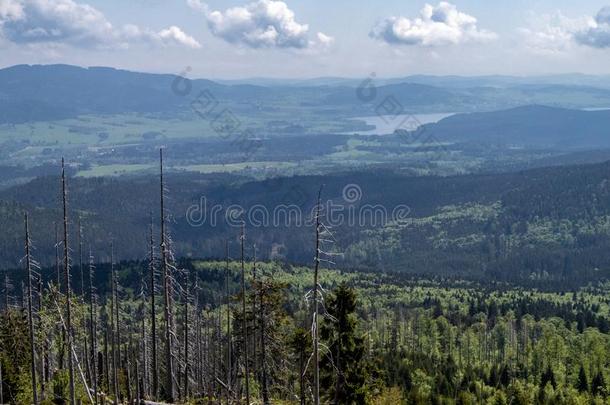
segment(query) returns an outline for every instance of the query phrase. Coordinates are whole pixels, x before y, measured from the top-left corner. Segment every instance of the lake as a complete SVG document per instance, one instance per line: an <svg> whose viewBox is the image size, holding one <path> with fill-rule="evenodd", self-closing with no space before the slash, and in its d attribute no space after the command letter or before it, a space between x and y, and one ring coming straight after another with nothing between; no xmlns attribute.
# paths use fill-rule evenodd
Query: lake
<svg viewBox="0 0 610 405"><path fill-rule="evenodd" d="M349 134L357 133L363 135L385 135L394 133L396 129L416 130L419 126L431 123L435 123L443 119L453 115L456 113L434 113L432 114L412 114L390 115L384 115L360 117L352 118L355 120L364 121L367 125L374 126L375 129L364 131L350 131Z"/></svg>

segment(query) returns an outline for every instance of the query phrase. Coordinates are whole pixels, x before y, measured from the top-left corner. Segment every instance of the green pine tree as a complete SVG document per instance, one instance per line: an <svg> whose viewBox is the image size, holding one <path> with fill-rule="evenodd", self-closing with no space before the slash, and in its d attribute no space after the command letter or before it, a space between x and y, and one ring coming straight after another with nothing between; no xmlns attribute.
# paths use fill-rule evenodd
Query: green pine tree
<svg viewBox="0 0 610 405"><path fill-rule="evenodd" d="M552 385L553 389L556 389L557 387L555 376L552 369L551 369L550 365L548 365L546 370L542 375L540 387L544 389L544 388L548 382Z"/></svg>
<svg viewBox="0 0 610 405"><path fill-rule="evenodd" d="M357 330L357 319L355 314L356 304L356 296L354 290L342 284L336 290L328 301L327 306L328 315L321 329L321 336L329 351L328 353L323 353L321 365L321 387L328 401L334 404L360 404L365 403L369 373L368 367L364 358L365 352L364 339Z"/></svg>
<svg viewBox="0 0 610 405"><path fill-rule="evenodd" d="M605 380L600 370L593 379L591 383L591 392L595 395L604 395L605 387Z"/></svg>
<svg viewBox="0 0 610 405"><path fill-rule="evenodd" d="M584 368L582 364L581 363L580 367L578 379L576 387L577 388L579 392L586 392L589 390L589 386L586 373Z"/></svg>

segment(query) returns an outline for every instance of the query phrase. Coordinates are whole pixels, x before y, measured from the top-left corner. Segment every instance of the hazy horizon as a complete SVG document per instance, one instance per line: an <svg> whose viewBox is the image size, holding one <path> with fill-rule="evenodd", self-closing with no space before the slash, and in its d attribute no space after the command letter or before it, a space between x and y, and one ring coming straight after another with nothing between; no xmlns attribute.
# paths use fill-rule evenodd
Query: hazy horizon
<svg viewBox="0 0 610 405"><path fill-rule="evenodd" d="M487 78L542 79L568 77L577 77L606 78L610 77L610 73L603 73L597 74L575 71L560 73L513 74L492 73L484 74L455 74L449 73L445 74L411 73L403 75L380 75L373 71L365 75L344 76L336 75L308 76L299 77L295 76L238 76L234 77L212 76L202 76L192 75L190 70L184 70L177 72L142 68L135 69L119 66L121 65L81 65L69 63L59 62L49 63L24 63L0 65L0 70L8 69L20 66L68 66L86 69L103 68L139 73L165 75L167 74L172 75L184 76L194 80L209 80L227 82L265 81L274 82L301 82L321 80L343 80L348 81L364 79L372 75L377 80L397 80L420 77L441 78L462 78L466 79Z"/></svg>

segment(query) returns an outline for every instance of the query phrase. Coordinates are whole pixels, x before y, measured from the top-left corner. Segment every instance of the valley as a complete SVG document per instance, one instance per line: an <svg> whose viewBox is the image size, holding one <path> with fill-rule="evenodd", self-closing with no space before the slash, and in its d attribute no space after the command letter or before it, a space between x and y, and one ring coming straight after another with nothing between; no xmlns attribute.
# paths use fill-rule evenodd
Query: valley
<svg viewBox="0 0 610 405"><path fill-rule="evenodd" d="M330 78L306 81L213 81L100 68L48 65L0 69L0 254L1 294L0 353L1 386L12 403L31 403L38 392L44 403L64 403L67 397L123 403L162 399L175 403L243 403L250 396L262 404L315 404L314 387L320 388L322 403L379 404L601 404L607 399L610 364L610 182L610 83L599 77L417 77L378 80L367 97L362 81ZM69 357L85 370L71 389ZM63 316L68 308L72 318L68 327ZM71 346L79 350L72 358L65 353ZM69 328L75 340L65 338Z"/></svg>

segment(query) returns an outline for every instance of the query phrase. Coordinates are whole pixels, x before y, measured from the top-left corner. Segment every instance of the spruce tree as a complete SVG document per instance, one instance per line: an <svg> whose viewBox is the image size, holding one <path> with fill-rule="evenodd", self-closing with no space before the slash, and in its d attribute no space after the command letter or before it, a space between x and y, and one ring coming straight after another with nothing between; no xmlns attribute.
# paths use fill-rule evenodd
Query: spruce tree
<svg viewBox="0 0 610 405"><path fill-rule="evenodd" d="M358 322L355 314L356 304L356 296L355 291L343 283L336 290L330 298L327 305L328 315L321 330L321 335L331 353L323 357L322 366L321 386L328 400L336 404L360 404L365 403L365 397L367 390L367 380L369 375L364 357L365 353L364 337L358 332Z"/></svg>
<svg viewBox="0 0 610 405"><path fill-rule="evenodd" d="M550 365L548 365L546 370L543 374L541 378L541 382L540 386L543 390L547 383L550 383L555 390L557 387L556 380L552 369Z"/></svg>
<svg viewBox="0 0 610 405"><path fill-rule="evenodd" d="M577 388L579 392L586 392L589 390L589 386L586 373L584 368L582 364L580 366L579 375L576 387Z"/></svg>
<svg viewBox="0 0 610 405"><path fill-rule="evenodd" d="M591 382L591 391L593 395L604 395L605 387L605 381L603 375L601 371L598 371L598 372Z"/></svg>

